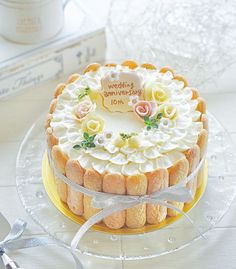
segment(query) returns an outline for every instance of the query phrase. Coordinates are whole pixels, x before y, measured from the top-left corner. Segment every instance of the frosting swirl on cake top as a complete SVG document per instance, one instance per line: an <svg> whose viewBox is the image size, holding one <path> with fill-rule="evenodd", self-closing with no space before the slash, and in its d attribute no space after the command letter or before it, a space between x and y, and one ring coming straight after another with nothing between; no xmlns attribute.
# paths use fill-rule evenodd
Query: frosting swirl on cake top
<svg viewBox="0 0 236 269"><path fill-rule="evenodd" d="M67 85L63 91L58 97L57 104L50 124L61 148L70 158L78 160L81 166L86 169L93 168L101 174L107 172L111 173L119 172L125 175L131 175L153 171L158 168L168 168L184 156L183 152L196 144L199 134L203 127L199 119L201 113L196 110L198 104L197 100L192 99L192 91L190 87L185 87L184 82L174 79L172 72L168 71L164 73L154 70L138 67L132 70L124 66L118 65L114 67L100 67L96 72L89 72L81 76L75 81Z"/></svg>

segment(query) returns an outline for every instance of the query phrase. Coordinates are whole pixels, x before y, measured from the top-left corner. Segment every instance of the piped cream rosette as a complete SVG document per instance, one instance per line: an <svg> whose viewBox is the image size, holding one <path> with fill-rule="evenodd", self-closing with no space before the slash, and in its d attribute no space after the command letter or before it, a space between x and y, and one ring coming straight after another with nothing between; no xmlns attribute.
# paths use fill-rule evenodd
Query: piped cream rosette
<svg viewBox="0 0 236 269"><path fill-rule="evenodd" d="M187 81L181 76L175 74L169 67L164 67L158 70L152 64L145 64L138 66L134 61L125 61L122 65L110 64L103 66L93 64L87 67L84 75L72 75L67 84L60 84L55 91L55 98L51 104L49 113L45 124L49 150L57 170L71 181L93 191L122 195L148 195L175 185L182 181L196 169L204 156L207 142L208 126L205 102L199 95L197 90L188 86ZM179 211L161 204L143 203L112 214L103 218L103 224L112 229L119 229L123 227L134 228L139 228L149 224L161 223L168 216L176 216ZM129 96L128 103L127 113L109 112L103 107L102 84L103 78L121 72L136 74L142 82L141 96ZM92 197L83 194L58 178L57 187L59 196L69 207L71 211L88 219L100 211L92 205ZM193 196L202 183L201 168L194 178L186 184L191 191ZM185 202L171 200L171 204L182 211ZM122 83L127 87L132 87L132 84ZM123 92L127 93L129 89L124 87Z"/></svg>

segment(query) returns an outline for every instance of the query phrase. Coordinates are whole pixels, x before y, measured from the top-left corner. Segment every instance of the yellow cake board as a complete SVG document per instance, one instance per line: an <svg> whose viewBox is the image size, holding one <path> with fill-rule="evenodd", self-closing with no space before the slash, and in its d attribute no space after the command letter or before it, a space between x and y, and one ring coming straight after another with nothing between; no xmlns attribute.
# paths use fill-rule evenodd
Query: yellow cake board
<svg viewBox="0 0 236 269"><path fill-rule="evenodd" d="M76 215L72 213L66 203L62 202L59 197L57 190L56 184L52 170L49 164L46 152L43 157L42 164L42 173L43 183L46 191L51 201L58 210L67 217L76 223L82 225L86 220L81 216ZM149 232L162 228L173 223L181 218L184 214L179 214L173 217L168 217L163 221L157 224L148 224L141 228L133 229L127 227L115 230L116 229L111 229L107 227L103 224L99 224L93 225L92 229L97 231L114 234L137 234ZM205 162L205 166L203 176L203 181L202 185L198 188L194 199L191 203L185 204L183 211L186 213L192 209L197 203L200 199L204 192L207 184L208 173L208 169L207 162Z"/></svg>

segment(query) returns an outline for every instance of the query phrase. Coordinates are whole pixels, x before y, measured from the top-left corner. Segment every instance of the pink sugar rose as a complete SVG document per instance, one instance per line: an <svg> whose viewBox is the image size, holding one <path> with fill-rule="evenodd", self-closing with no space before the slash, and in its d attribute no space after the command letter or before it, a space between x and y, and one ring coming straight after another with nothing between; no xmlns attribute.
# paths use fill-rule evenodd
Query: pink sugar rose
<svg viewBox="0 0 236 269"><path fill-rule="evenodd" d="M155 102L149 101L147 101L141 100L137 102L134 107L134 111L140 118L144 118L144 116L146 116L150 117L154 115L157 111L157 106Z"/></svg>
<svg viewBox="0 0 236 269"><path fill-rule="evenodd" d="M93 105L91 101L89 100L85 100L81 102L80 102L77 107L75 113L78 119L82 119L88 114L91 112Z"/></svg>

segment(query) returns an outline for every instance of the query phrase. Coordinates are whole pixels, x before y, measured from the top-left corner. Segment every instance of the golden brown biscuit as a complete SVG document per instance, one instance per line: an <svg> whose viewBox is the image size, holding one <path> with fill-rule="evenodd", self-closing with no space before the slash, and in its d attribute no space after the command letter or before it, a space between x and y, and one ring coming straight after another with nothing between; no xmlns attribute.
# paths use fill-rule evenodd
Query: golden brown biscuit
<svg viewBox="0 0 236 269"><path fill-rule="evenodd" d="M73 83L74 82L78 79L80 75L77 73L73 73L75 74L70 75L67 81L67 84Z"/></svg>
<svg viewBox="0 0 236 269"><path fill-rule="evenodd" d="M93 63L91 64L90 64L85 68L83 72L84 74L88 72L93 72L97 71L100 67L101 65L98 63Z"/></svg>
<svg viewBox="0 0 236 269"><path fill-rule="evenodd" d="M62 151L58 145L54 145L52 148L51 155L52 153L52 158L54 159L55 163L55 164L57 168L61 173L65 175L65 167L68 160L68 158L67 154Z"/></svg>
<svg viewBox="0 0 236 269"><path fill-rule="evenodd" d="M98 173L98 172L93 169L87 169L84 174L84 186L89 189L96 191L102 191L102 175Z"/></svg>
<svg viewBox="0 0 236 269"><path fill-rule="evenodd" d="M83 206L84 208L83 201L83 193L79 192L72 188L73 187L68 186L68 192L67 203L72 212L77 215L83 215ZM65 167L66 175L69 179L76 183L80 185L83 185L83 177L85 172L83 168L82 168L77 160L68 160Z"/></svg>
<svg viewBox="0 0 236 269"><path fill-rule="evenodd" d="M155 65L154 65L150 63L144 63L140 65L142 66L140 67L152 70L155 70L156 69Z"/></svg>
<svg viewBox="0 0 236 269"><path fill-rule="evenodd" d="M56 179L57 192L61 200L66 203L67 201L67 195L68 191L67 188L67 184L63 181L59 179Z"/></svg>
<svg viewBox="0 0 236 269"><path fill-rule="evenodd" d="M52 114L55 110L57 102L57 99L53 99L50 104L49 111L50 114Z"/></svg>
<svg viewBox="0 0 236 269"><path fill-rule="evenodd" d="M169 185L172 186L176 184L182 180L188 175L189 165L189 164L186 158L184 158L178 161L174 164L168 169L169 171Z"/></svg>
<svg viewBox="0 0 236 269"><path fill-rule="evenodd" d="M136 206L126 210L126 223L127 227L132 228L137 228L142 227L145 225L146 221L146 204L140 204ZM126 180L127 192L128 195L142 195L146 194L147 188L147 179L145 175L143 174L137 174L139 175L128 176Z"/></svg>
<svg viewBox="0 0 236 269"><path fill-rule="evenodd" d="M67 177L76 183L80 185L83 185L83 179L85 171L84 168L81 167L80 163L76 160L70 160L72 159L68 160L65 167L66 175Z"/></svg>
<svg viewBox="0 0 236 269"><path fill-rule="evenodd" d="M83 213L83 217L87 220L94 215L98 213L101 209L93 207L92 204L92 197L88 196L89 195L84 195L83 200L83 208L84 212Z"/></svg>
<svg viewBox="0 0 236 269"><path fill-rule="evenodd" d="M184 82L184 87L188 87L188 83L185 77L179 74L175 74L177 75L174 75L174 79Z"/></svg>
<svg viewBox="0 0 236 269"><path fill-rule="evenodd" d="M197 143L200 149L200 159L201 157L201 160L204 155L206 151L207 144L208 138L208 131L204 129L203 128L198 136L198 140Z"/></svg>
<svg viewBox="0 0 236 269"><path fill-rule="evenodd" d="M58 144L58 140L54 135L51 127L48 127L46 130L46 136L47 144L50 150L53 146L54 146Z"/></svg>
<svg viewBox="0 0 236 269"><path fill-rule="evenodd" d="M84 174L84 187L96 191L102 191L102 175L93 169L87 169ZM101 210L93 207L92 206L92 197L90 197L86 195L84 195L84 215L85 219L87 219L95 214Z"/></svg>
<svg viewBox="0 0 236 269"><path fill-rule="evenodd" d="M131 60L127 60L123 62L122 65L122 66L126 66L130 68L128 69L134 69L138 67L138 65L135 61Z"/></svg>
<svg viewBox="0 0 236 269"><path fill-rule="evenodd" d="M115 63L108 63L104 65L107 67L116 67L118 65Z"/></svg>
<svg viewBox="0 0 236 269"><path fill-rule="evenodd" d="M103 192L109 193L120 194L126 194L125 177L119 173L115 173L113 174L106 174L103 178ZM126 215L125 210L121 210L123 211L117 212L115 213L110 216L107 217L103 220L107 227L114 229L118 229L124 226L125 224L125 217Z"/></svg>
<svg viewBox="0 0 236 269"><path fill-rule="evenodd" d="M45 123L44 125L45 131L49 126L50 128L51 119L52 121L53 115L52 114L48 113L46 117Z"/></svg>
<svg viewBox="0 0 236 269"><path fill-rule="evenodd" d="M61 83L59 84L58 84L54 91L54 98L56 98L62 93L66 86L66 84L65 83Z"/></svg>
<svg viewBox="0 0 236 269"><path fill-rule="evenodd" d="M168 170L166 169L159 169L152 172L145 173L148 183L147 194L150 194L154 192L168 187L169 183L169 177ZM167 212L167 207L156 204L147 204L147 223L152 224L156 224L162 221L166 218Z"/></svg>
<svg viewBox="0 0 236 269"><path fill-rule="evenodd" d="M84 211L84 206L83 197L84 197L83 193L79 192L72 188L73 187L68 186L67 204L70 209L74 214L79 215L83 215Z"/></svg>
<svg viewBox="0 0 236 269"><path fill-rule="evenodd" d="M189 164L189 168L188 175L189 175L195 170L198 165L200 161L200 149L198 145L195 145L190 149L186 151L185 152L186 159L188 160ZM197 186L197 174L194 179L193 179L187 183L187 187L192 191L193 198L194 197L196 192Z"/></svg>
<svg viewBox="0 0 236 269"><path fill-rule="evenodd" d="M189 168L189 164L186 158L184 158L175 163L173 166L168 169L169 173L169 185L172 186L176 184L187 177ZM169 216L175 216L180 213L175 210L169 208L167 209L168 215ZM184 203L180 202L173 202L168 202L182 210L184 206Z"/></svg>
<svg viewBox="0 0 236 269"><path fill-rule="evenodd" d="M205 100L201 97L198 97L197 100L198 100L198 104L196 110L202 113L202 114L206 114L206 104Z"/></svg>
<svg viewBox="0 0 236 269"><path fill-rule="evenodd" d="M167 71L171 72L174 76L174 70L170 67L168 66L164 66L160 68L159 72L164 73L166 73Z"/></svg>
<svg viewBox="0 0 236 269"><path fill-rule="evenodd" d="M206 114L202 114L200 118L200 120L203 124L203 128L208 131L209 129L209 125L208 118Z"/></svg>
<svg viewBox="0 0 236 269"><path fill-rule="evenodd" d="M191 91L192 89L192 99L197 99L199 97L199 93L197 89L192 88Z"/></svg>

